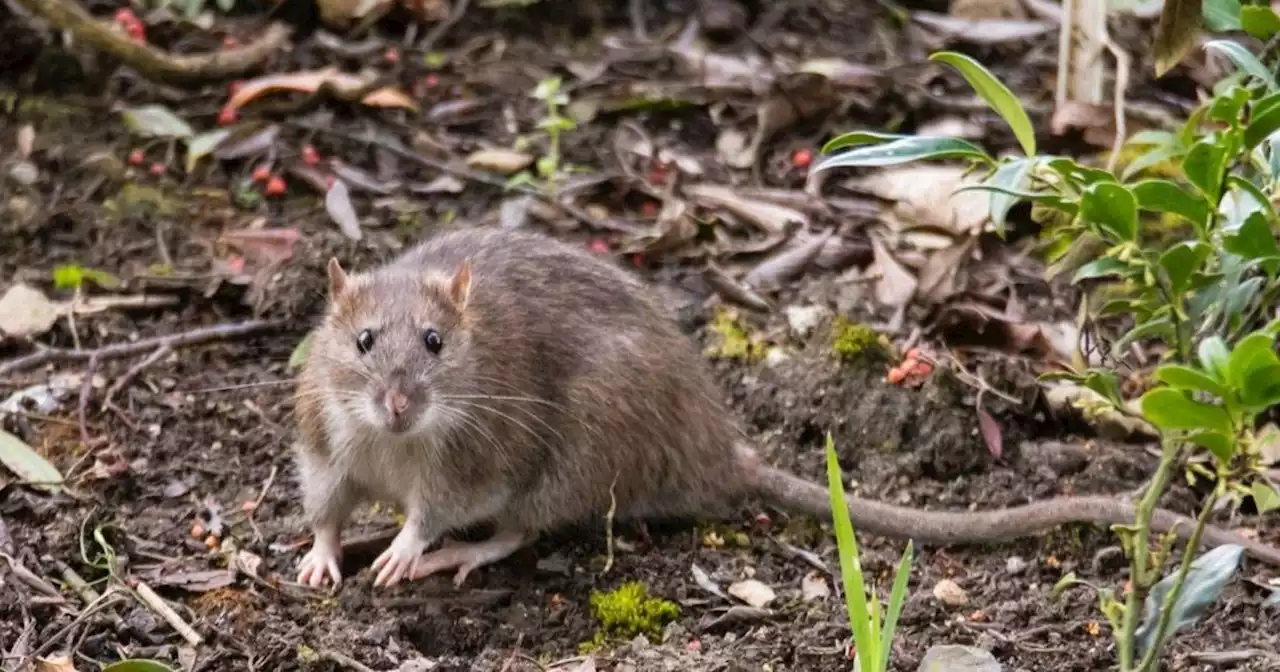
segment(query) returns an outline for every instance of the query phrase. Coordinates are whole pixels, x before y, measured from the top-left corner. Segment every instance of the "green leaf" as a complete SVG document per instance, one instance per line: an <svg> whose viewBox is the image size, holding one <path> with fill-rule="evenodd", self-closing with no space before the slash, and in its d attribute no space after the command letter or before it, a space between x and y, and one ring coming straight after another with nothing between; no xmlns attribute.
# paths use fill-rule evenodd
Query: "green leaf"
<svg viewBox="0 0 1280 672"><path fill-rule="evenodd" d="M313 331L307 333L295 347L291 353L286 367L291 371L295 371L304 365L311 349L315 332Z"/></svg>
<svg viewBox="0 0 1280 672"><path fill-rule="evenodd" d="M1146 129L1133 134L1125 140L1125 145L1152 146L1177 146L1180 142L1176 134L1169 131L1154 129Z"/></svg>
<svg viewBox="0 0 1280 672"><path fill-rule="evenodd" d="M898 621L907 596L907 585L914 553L913 541L909 540L900 560L894 582L892 586L880 642L880 666L876 669L885 671L889 669L888 662L892 647L892 642Z"/></svg>
<svg viewBox="0 0 1280 672"><path fill-rule="evenodd" d="M1185 148L1179 145L1168 145L1157 147L1139 156L1127 164L1121 174L1123 180L1127 180L1144 170L1161 163L1182 157L1186 152Z"/></svg>
<svg viewBox="0 0 1280 672"><path fill-rule="evenodd" d="M1208 140L1204 140L1194 144L1183 159L1182 168L1186 179L1199 189L1209 203L1218 203L1228 159L1225 148Z"/></svg>
<svg viewBox="0 0 1280 672"><path fill-rule="evenodd" d="M1264 109L1255 108L1243 137L1244 146L1245 150L1251 150L1272 135L1280 126L1280 105L1270 105Z"/></svg>
<svg viewBox="0 0 1280 672"><path fill-rule="evenodd" d="M1177 571L1172 572L1153 587L1145 600L1143 620L1134 634L1136 648L1141 656L1154 647L1158 652L1165 642L1153 642L1161 608L1171 608L1170 624L1166 634L1166 641L1179 631L1193 624L1200 619L1219 596L1236 571L1244 550L1243 545L1225 544L1210 550L1192 562L1183 584L1181 593L1175 604L1167 605L1173 586L1177 579Z"/></svg>
<svg viewBox="0 0 1280 672"><path fill-rule="evenodd" d="M1227 364L1225 383L1236 389L1242 389L1247 375L1256 369L1265 367L1280 366L1280 361L1273 350L1274 338L1269 334L1254 332L1239 341L1231 351Z"/></svg>
<svg viewBox="0 0 1280 672"><path fill-rule="evenodd" d="M1172 322L1168 314L1158 314L1138 324L1118 339L1113 345L1113 350L1119 352L1123 351L1133 343L1147 338L1158 337L1168 342L1174 332Z"/></svg>
<svg viewBox="0 0 1280 672"><path fill-rule="evenodd" d="M1230 40L1214 40L1205 44L1205 48L1219 52L1228 58L1242 71L1253 77L1258 79L1267 86L1268 90L1273 91L1277 88L1274 76L1268 68L1243 46Z"/></svg>
<svg viewBox="0 0 1280 672"><path fill-rule="evenodd" d="M52 271L53 280L56 288L62 290L73 290L81 288L87 283L92 283L103 289L112 290L118 289L123 286L122 281L113 275L104 271L72 264L56 266Z"/></svg>
<svg viewBox="0 0 1280 672"><path fill-rule="evenodd" d="M1082 186L1086 186L1102 182L1109 183L1116 183L1118 179L1112 174L1104 170L1083 166L1070 159L1062 158L1055 158L1046 162L1047 166L1067 179Z"/></svg>
<svg viewBox="0 0 1280 672"><path fill-rule="evenodd" d="M1226 180L1227 186L1239 193L1236 201L1235 210L1253 215L1258 214L1265 216L1268 221L1273 221L1277 218L1275 211L1268 197L1253 182L1238 175L1229 175Z"/></svg>
<svg viewBox="0 0 1280 672"><path fill-rule="evenodd" d="M955 189L953 195L968 191L984 191L1003 194L1009 196L1013 201L1024 200L1045 206L1073 216L1077 213L1078 209L1075 203L1053 193L1020 191L990 184L968 184Z"/></svg>
<svg viewBox="0 0 1280 672"><path fill-rule="evenodd" d="M121 112L125 124L133 133L145 137L172 138L190 138L196 134L188 123L177 116L166 107L159 105L146 105L141 107L131 108L124 108Z"/></svg>
<svg viewBox="0 0 1280 672"><path fill-rule="evenodd" d="M843 479L831 434L829 431L826 438L826 453L829 495L835 533L837 538L838 552L849 620L855 639L860 666L870 671L875 661L871 656L873 645L870 641L870 616L868 608L866 587L863 578L856 539L848 513L848 506L844 496Z"/></svg>
<svg viewBox="0 0 1280 672"><path fill-rule="evenodd" d="M1087 263L1078 268L1070 281L1074 284L1084 280L1110 276L1123 277L1133 270L1130 264L1111 257L1104 257Z"/></svg>
<svg viewBox="0 0 1280 672"><path fill-rule="evenodd" d="M1051 589L1050 597L1055 600L1059 598L1064 591L1073 586L1080 584L1081 582L1075 572L1069 572L1058 580Z"/></svg>
<svg viewBox="0 0 1280 672"><path fill-rule="evenodd" d="M1241 386L1240 400L1249 412L1261 412L1280 402L1280 363L1273 363L1258 366L1245 373Z"/></svg>
<svg viewBox="0 0 1280 672"><path fill-rule="evenodd" d="M1249 5L1241 8L1240 19L1241 28L1250 35L1262 41L1268 40L1273 36L1280 32L1280 18L1269 6L1259 5Z"/></svg>
<svg viewBox="0 0 1280 672"><path fill-rule="evenodd" d="M1137 222L1137 201L1134 195L1128 188L1113 182L1100 182L1089 186L1081 197L1080 208L1080 216L1086 220L1095 223L1121 241L1136 241L1138 231Z"/></svg>
<svg viewBox="0 0 1280 672"><path fill-rule="evenodd" d="M1028 116L1016 96L978 62L969 56L955 52L938 52L930 55L929 60L943 62L953 67L967 80L970 85L1008 124L1019 142L1024 153L1028 157L1034 156L1036 152L1034 129Z"/></svg>
<svg viewBox="0 0 1280 672"><path fill-rule="evenodd" d="M1154 42L1155 60L1155 73L1157 78L1162 76L1185 57L1195 43L1202 19L1202 0L1165 0L1161 13Z"/></svg>
<svg viewBox="0 0 1280 672"><path fill-rule="evenodd" d="M1217 380L1223 382L1227 382L1227 371L1230 359L1230 353L1221 337L1215 335L1204 339L1198 346L1198 357L1202 369Z"/></svg>
<svg viewBox="0 0 1280 672"><path fill-rule="evenodd" d="M1022 158L1006 162L998 168L986 182L990 185L1012 190L1023 190L1027 183L1029 174L1036 161L1035 158ZM998 233L1003 235L1007 214L1018 199L1006 193L995 191L990 194L989 206L991 219Z"/></svg>
<svg viewBox="0 0 1280 672"><path fill-rule="evenodd" d="M1251 487L1251 492L1256 507L1259 514L1264 515L1275 510L1280 509L1280 495L1272 484L1261 480L1255 480Z"/></svg>
<svg viewBox="0 0 1280 672"><path fill-rule="evenodd" d="M1158 263L1165 272L1170 282L1170 289L1176 294L1180 294L1188 289L1192 275L1201 268L1212 249L1209 245L1197 241L1180 243L1170 247L1159 258Z"/></svg>
<svg viewBox="0 0 1280 672"><path fill-rule="evenodd" d="M1205 27L1210 31L1218 33L1240 30L1242 26L1240 17L1241 9L1241 0L1203 0L1203 8L1202 13Z"/></svg>
<svg viewBox="0 0 1280 672"><path fill-rule="evenodd" d="M146 659L130 659L109 664L102 668L102 672L175 672L174 668L172 668L158 661Z"/></svg>
<svg viewBox="0 0 1280 672"><path fill-rule="evenodd" d="M840 135L827 142L821 149L821 153L828 154L838 149L867 144L878 144L900 139L914 137L909 135L873 132L867 131L856 131Z"/></svg>
<svg viewBox="0 0 1280 672"><path fill-rule="evenodd" d="M1269 226L1267 217L1262 212L1255 212L1247 218L1244 223L1234 233L1223 237L1223 246L1226 251L1247 259L1272 258L1280 256L1280 249Z"/></svg>
<svg viewBox="0 0 1280 672"><path fill-rule="evenodd" d="M0 428L0 462L17 476L22 481L47 492L54 493L61 491L64 477L52 464L19 438Z"/></svg>
<svg viewBox="0 0 1280 672"><path fill-rule="evenodd" d="M1172 181L1163 179L1146 179L1133 184L1130 188L1142 209L1155 212L1169 212L1179 215L1201 228L1209 218L1210 205L1201 195L1187 191Z"/></svg>
<svg viewBox="0 0 1280 672"><path fill-rule="evenodd" d="M838 167L877 167L901 164L924 159L967 159L988 162L992 159L979 147L966 141L954 138L921 136L911 136L883 144L858 148L827 157L814 166L812 170L816 172Z"/></svg>
<svg viewBox="0 0 1280 672"><path fill-rule="evenodd" d="M1204 448L1210 452L1219 463L1224 465L1229 463L1235 451L1235 442L1233 437L1217 432L1201 432L1188 437L1189 441Z"/></svg>
<svg viewBox="0 0 1280 672"><path fill-rule="evenodd" d="M1183 365L1171 364L1160 366L1155 373L1155 378L1174 388L1182 390L1207 392L1224 399L1228 395L1226 388L1216 380L1200 371Z"/></svg>
<svg viewBox="0 0 1280 672"><path fill-rule="evenodd" d="M1232 435L1231 421L1227 411L1222 407L1192 400L1179 391L1166 387L1160 387L1151 390L1142 396L1141 403L1144 417L1161 430L1208 430Z"/></svg>
<svg viewBox="0 0 1280 672"><path fill-rule="evenodd" d="M1100 395L1115 405L1120 406L1124 403L1122 398L1118 381L1116 374L1112 371L1100 369L1090 369L1083 381L1084 386Z"/></svg>
<svg viewBox="0 0 1280 672"><path fill-rule="evenodd" d="M1250 98L1250 93L1245 87L1238 85L1233 85L1219 95L1215 96L1210 105L1209 117L1211 120L1224 122L1234 127L1238 126L1243 108Z"/></svg>
<svg viewBox="0 0 1280 672"><path fill-rule="evenodd" d="M199 134L189 139L187 143L187 152L185 162L185 169L187 173L191 173L201 159L213 152L231 133L231 129L222 128Z"/></svg>

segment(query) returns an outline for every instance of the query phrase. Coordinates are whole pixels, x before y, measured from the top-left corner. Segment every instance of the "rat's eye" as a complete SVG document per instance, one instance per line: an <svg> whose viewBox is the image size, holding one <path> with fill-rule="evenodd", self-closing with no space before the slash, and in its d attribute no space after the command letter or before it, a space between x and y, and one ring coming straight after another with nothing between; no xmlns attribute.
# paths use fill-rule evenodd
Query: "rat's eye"
<svg viewBox="0 0 1280 672"><path fill-rule="evenodd" d="M423 335L424 344L429 351L434 354L438 354L441 350L443 346L443 340L438 331L432 328L428 328Z"/></svg>
<svg viewBox="0 0 1280 672"><path fill-rule="evenodd" d="M364 329L358 335L356 341L358 351L362 354L368 353L372 348L375 341L373 332L368 329Z"/></svg>

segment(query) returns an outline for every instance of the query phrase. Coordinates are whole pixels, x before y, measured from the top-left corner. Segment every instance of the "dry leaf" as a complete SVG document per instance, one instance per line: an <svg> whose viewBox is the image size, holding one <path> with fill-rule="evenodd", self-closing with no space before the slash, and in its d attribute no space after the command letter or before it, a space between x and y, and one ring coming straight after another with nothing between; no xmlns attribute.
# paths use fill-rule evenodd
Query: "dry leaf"
<svg viewBox="0 0 1280 672"><path fill-rule="evenodd" d="M465 161L467 166L490 172L505 175L512 175L527 168L533 163L534 159L533 155L506 149L482 149L468 156Z"/></svg>
<svg viewBox="0 0 1280 672"><path fill-rule="evenodd" d="M77 672L72 659L66 656L59 656L52 658L36 658L34 668L36 672Z"/></svg>
<svg viewBox="0 0 1280 672"><path fill-rule="evenodd" d="M977 239L969 235L960 243L933 253L920 271L919 286L919 295L932 304L940 303L963 289L957 279L965 268L964 262L968 257Z"/></svg>
<svg viewBox="0 0 1280 672"><path fill-rule="evenodd" d="M386 14L395 5L395 0L317 0L316 4L322 22L333 28L345 28L355 21L361 19L375 20Z"/></svg>
<svg viewBox="0 0 1280 672"><path fill-rule="evenodd" d="M29 158L33 152L36 133L33 125L29 123L23 125L18 129L16 141L19 156L24 159Z"/></svg>
<svg viewBox="0 0 1280 672"><path fill-rule="evenodd" d="M956 234L978 234L989 220L989 194L981 191L969 191L955 194L955 189L979 182L975 176L964 176L965 169L959 166L919 164L900 168L883 170L851 182L851 186L895 203L892 210L883 220L892 230L901 231L917 227L933 227Z"/></svg>
<svg viewBox="0 0 1280 672"><path fill-rule="evenodd" d="M897 308L907 305L915 294L918 285L916 277L892 256L879 238L872 236L871 240L873 248L874 260L868 272L878 276L875 286L875 294L878 302L886 306Z"/></svg>
<svg viewBox="0 0 1280 672"><path fill-rule="evenodd" d="M286 261L292 257L294 247L300 236L298 229L290 227L271 229L248 229L224 232L218 241L234 248L249 258L255 258L270 264Z"/></svg>
<svg viewBox="0 0 1280 672"><path fill-rule="evenodd" d="M338 98L346 100L363 90L373 80L369 77L340 72L336 67L328 67L320 70L268 75L248 80L228 101L225 108L237 109L265 94L284 91L314 94L327 86ZM419 107L406 93L394 87L383 87L365 95L360 101L365 106L404 109L416 111Z"/></svg>
<svg viewBox="0 0 1280 672"><path fill-rule="evenodd" d="M763 290L778 288L788 280L802 273L816 257L831 236L833 232L829 229L823 233L798 236L788 247L772 256L751 270L743 280L748 286Z"/></svg>
<svg viewBox="0 0 1280 672"><path fill-rule="evenodd" d="M978 419L982 437L992 456L998 459L1002 456L1003 448L1003 440L1002 429L995 419L986 411L980 407L976 409L977 411Z"/></svg>
<svg viewBox="0 0 1280 672"><path fill-rule="evenodd" d="M945 39L986 45L1030 40L1055 30L1054 26L1046 21L1009 19L992 19L972 20L948 16L926 11L916 11L911 13L912 20L937 32Z"/></svg>
<svg viewBox="0 0 1280 672"><path fill-rule="evenodd" d="M325 195L325 210L343 233L352 240L361 240L362 236L359 219L351 202L349 191L344 181L340 179L335 179Z"/></svg>
<svg viewBox="0 0 1280 672"><path fill-rule="evenodd" d="M708 184L689 185L685 190L686 196L709 208L722 208L753 223L766 233L777 235L784 233L797 224L807 228L810 219L801 211L760 200L749 199L741 196L728 186Z"/></svg>
<svg viewBox="0 0 1280 672"><path fill-rule="evenodd" d="M801 596L804 601L822 600L830 596L831 591L825 575L816 571L811 571L802 579L801 586Z"/></svg>
<svg viewBox="0 0 1280 672"><path fill-rule="evenodd" d="M769 586L755 579L749 579L729 585L728 593L733 596L753 607L762 608L777 598L776 594Z"/></svg>
<svg viewBox="0 0 1280 672"><path fill-rule="evenodd" d="M49 330L56 322L63 310L63 305L51 301L40 291L22 282L9 288L0 299L0 335L21 338L39 335Z"/></svg>

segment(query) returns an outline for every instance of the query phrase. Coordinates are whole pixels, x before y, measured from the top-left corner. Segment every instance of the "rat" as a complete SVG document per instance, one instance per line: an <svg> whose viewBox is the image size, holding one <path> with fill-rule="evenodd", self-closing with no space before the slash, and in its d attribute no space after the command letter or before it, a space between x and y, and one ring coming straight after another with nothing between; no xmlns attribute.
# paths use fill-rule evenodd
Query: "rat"
<svg viewBox="0 0 1280 672"><path fill-rule="evenodd" d="M726 404L692 338L682 333L643 280L596 254L542 234L480 227L441 232L375 269L349 275L333 257L327 267L330 300L297 380L295 456L313 545L299 562L299 584L340 583L341 529L357 504L372 499L399 504L404 524L373 564L375 586L388 586L450 570L458 587L473 570L505 558L553 529L613 512L616 520L717 515L750 496L802 515L831 516L827 488L766 464ZM991 542L1037 534L1066 522L1131 523L1134 505L1107 496L1065 497L987 512L944 512L919 510L848 496L849 519L860 532L937 544ZM1211 526L1201 540L1209 545L1240 544L1256 557L1280 565L1280 550ZM1186 539L1194 520L1160 509L1152 521L1156 531L1175 529ZM492 523L493 535L477 543L445 540L444 534L480 523Z"/></svg>

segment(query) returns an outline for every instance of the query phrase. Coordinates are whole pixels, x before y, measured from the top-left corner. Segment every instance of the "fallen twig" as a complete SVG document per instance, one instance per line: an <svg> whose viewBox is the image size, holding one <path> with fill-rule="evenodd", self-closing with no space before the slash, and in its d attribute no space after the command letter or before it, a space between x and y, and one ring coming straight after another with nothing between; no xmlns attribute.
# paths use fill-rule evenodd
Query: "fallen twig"
<svg viewBox="0 0 1280 672"><path fill-rule="evenodd" d="M469 7L470 0L459 0L454 6L450 15L445 19L436 25L423 39L418 46L418 50L425 52L431 50L437 41L443 37L454 26L463 18Z"/></svg>
<svg viewBox="0 0 1280 672"><path fill-rule="evenodd" d="M375 672L371 668L348 656L339 652L331 650L318 651L320 658L328 660L340 666L356 670L359 672Z"/></svg>
<svg viewBox="0 0 1280 672"><path fill-rule="evenodd" d="M211 81L239 78L263 67L271 55L287 47L293 30L282 23L269 24L261 37L245 46L197 55L174 55L149 45L135 42L108 23L97 20L89 14L74 0L16 0L18 4L101 51L115 57L147 78L175 85L195 85Z"/></svg>
<svg viewBox="0 0 1280 672"><path fill-rule="evenodd" d="M201 635L194 630L184 619L144 582L138 581L134 589L134 593L142 603L150 608L163 619L192 646L198 646L204 641Z"/></svg>

